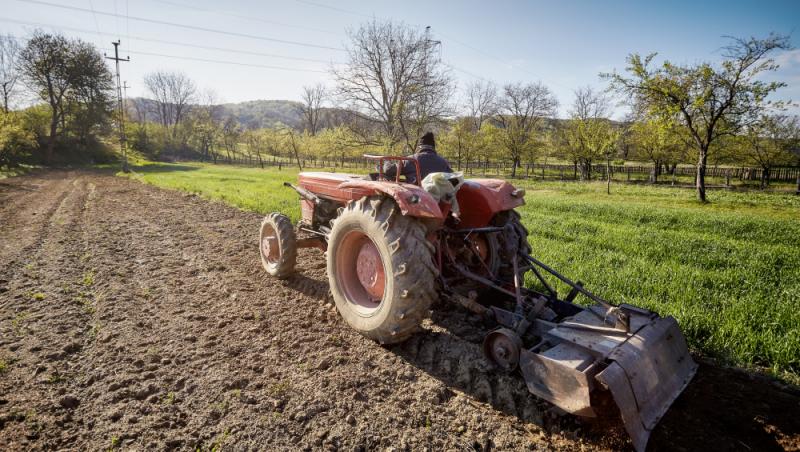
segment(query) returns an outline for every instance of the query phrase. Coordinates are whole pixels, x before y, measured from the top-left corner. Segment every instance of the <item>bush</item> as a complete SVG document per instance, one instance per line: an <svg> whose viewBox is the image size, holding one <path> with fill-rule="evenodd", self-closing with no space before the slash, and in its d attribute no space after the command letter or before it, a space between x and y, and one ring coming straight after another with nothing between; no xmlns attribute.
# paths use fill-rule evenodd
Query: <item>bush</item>
<svg viewBox="0 0 800 452"><path fill-rule="evenodd" d="M35 135L28 126L23 115L16 112L7 112L0 111L0 168L17 166L21 160L27 157L36 145Z"/></svg>

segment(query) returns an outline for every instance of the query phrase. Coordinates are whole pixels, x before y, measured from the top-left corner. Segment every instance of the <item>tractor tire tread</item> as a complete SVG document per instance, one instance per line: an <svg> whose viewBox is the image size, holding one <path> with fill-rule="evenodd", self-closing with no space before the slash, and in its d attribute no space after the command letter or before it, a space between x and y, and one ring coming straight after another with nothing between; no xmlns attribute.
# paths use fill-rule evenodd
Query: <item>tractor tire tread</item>
<svg viewBox="0 0 800 452"><path fill-rule="evenodd" d="M358 215L362 219L373 223L390 252L391 272L394 278L392 293L387 293L384 297L390 297L388 308L392 311L380 326L368 331L358 331L363 335L382 344L392 344L404 341L418 330L423 320L430 315L430 306L439 298L436 286L437 270L433 263L433 255L429 247L425 246L427 229L423 223L412 217L401 215L393 199L383 196L363 198L348 204L334 224L351 215ZM333 290L339 311L347 321L347 315L338 304L349 303ZM331 253L328 254L329 277L331 268Z"/></svg>
<svg viewBox="0 0 800 452"><path fill-rule="evenodd" d="M262 264L266 271L276 278L285 279L295 273L295 269L297 258L297 251L295 231L290 219L286 216L278 212L272 212L263 219L261 226L262 230L265 225L270 224L276 232L278 236L280 251L280 257L277 263L272 265L265 261L263 254L261 257Z"/></svg>

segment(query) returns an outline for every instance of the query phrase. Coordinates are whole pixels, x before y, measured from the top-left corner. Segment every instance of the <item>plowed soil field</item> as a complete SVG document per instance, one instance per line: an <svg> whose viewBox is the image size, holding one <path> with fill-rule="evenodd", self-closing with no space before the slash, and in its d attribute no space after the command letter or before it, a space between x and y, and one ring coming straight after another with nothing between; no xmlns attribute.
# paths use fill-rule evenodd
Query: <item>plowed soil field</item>
<svg viewBox="0 0 800 452"><path fill-rule="evenodd" d="M480 355L479 321L457 308L439 307L421 333L401 345L382 347L353 332L340 320L329 295L322 252L301 250L298 274L284 282L269 278L260 266L257 243L260 216L179 192L159 189L101 171L49 171L0 181L0 450L109 450L311 450L630 450L624 430L613 420L592 423L565 416L528 393L519 377L494 373ZM761 376L708 363L699 358L700 372L653 433L648 450L800 450L800 394L797 389Z"/></svg>

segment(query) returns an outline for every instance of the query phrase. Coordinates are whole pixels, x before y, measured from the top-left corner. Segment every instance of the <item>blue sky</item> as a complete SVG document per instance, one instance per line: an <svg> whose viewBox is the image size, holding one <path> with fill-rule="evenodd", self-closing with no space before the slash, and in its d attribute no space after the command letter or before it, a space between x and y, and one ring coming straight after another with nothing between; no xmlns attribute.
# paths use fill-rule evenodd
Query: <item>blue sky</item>
<svg viewBox="0 0 800 452"><path fill-rule="evenodd" d="M459 69L452 71L460 86L480 77L502 83L518 81L541 81L552 89L560 101L562 117L571 102L574 88L587 85L603 87L597 73L624 68L627 54L657 52L664 58L681 63L718 60L726 35L763 37L772 31L792 35L792 46L800 48L800 1L680 1L658 2L632 1L408 1L300 0L228 1L194 0L1 0L0 32L23 36L35 28L31 23L90 41L105 50L111 48L110 41L121 38L123 55L130 55L131 63L122 63L122 77L130 86L128 96L144 95L143 74L160 69L185 71L201 88L212 89L221 101L232 102L256 99L299 99L302 86L320 82L331 84L327 71L331 63L345 60L346 31L373 17L398 21L422 28L429 25L435 39L442 41L441 60ZM800 100L800 49L775 55L783 67L773 77L790 85L780 91L779 98ZM161 21L224 31L249 37L189 29L149 21ZM178 43L237 50L245 53L177 45ZM213 60L254 65L249 66L197 60Z"/></svg>

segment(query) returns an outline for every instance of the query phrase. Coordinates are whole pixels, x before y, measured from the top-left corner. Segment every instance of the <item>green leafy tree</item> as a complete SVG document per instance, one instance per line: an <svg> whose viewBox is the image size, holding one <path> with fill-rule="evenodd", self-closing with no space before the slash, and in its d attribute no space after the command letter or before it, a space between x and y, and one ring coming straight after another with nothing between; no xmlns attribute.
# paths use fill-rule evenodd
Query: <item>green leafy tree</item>
<svg viewBox="0 0 800 452"><path fill-rule="evenodd" d="M646 160L652 162L653 168L650 178L651 183L657 183L663 168L673 162L677 163L679 150L683 147L676 130L674 124L652 119L645 118L632 124L630 130L630 141L634 148L634 155L639 159Z"/></svg>
<svg viewBox="0 0 800 452"><path fill-rule="evenodd" d="M438 138L438 147L440 153L455 163L456 169L460 171L462 167L462 162L474 159L475 154L481 143L481 138L480 130L475 128L475 123L472 118L462 117L454 120L449 129Z"/></svg>
<svg viewBox="0 0 800 452"><path fill-rule="evenodd" d="M794 157L791 151L798 146L798 131L800 127L797 116L792 116L780 114L762 116L758 122L752 125L742 137L742 141L745 159L762 169L760 184L762 189L770 184L771 171L774 167L793 163Z"/></svg>
<svg viewBox="0 0 800 452"><path fill-rule="evenodd" d="M109 102L109 92L113 84L111 75L104 63L103 58L94 46L79 40L70 40L62 36L36 31L19 54L19 67L21 75L31 90L50 106L50 122L44 159L45 163L51 163L57 139L60 134L68 130L67 121L71 119L77 120L77 127L83 132L90 133L92 127L106 119L110 115Z"/></svg>
<svg viewBox="0 0 800 452"><path fill-rule="evenodd" d="M0 109L0 167L6 166L7 167L15 166L24 154L35 146L35 137L33 133L25 124L25 116L17 112L6 112Z"/></svg>
<svg viewBox="0 0 800 452"><path fill-rule="evenodd" d="M591 172L593 161L605 157L607 165L607 174L609 174L611 156L616 148L619 137L619 133L613 126L608 118L609 102L607 97L589 87L576 89L573 104L570 110L570 119L567 123L562 133L567 145L567 152L580 169L581 180L591 179Z"/></svg>
<svg viewBox="0 0 800 452"><path fill-rule="evenodd" d="M734 134L753 122L771 103L766 97L785 84L781 82L770 82L763 79L762 74L778 69L778 65L768 56L776 50L790 48L787 36L771 35L765 39L734 39L732 44L726 47L721 64L716 66L709 63L681 65L666 61L659 67L653 67L654 53L643 57L636 53L628 57L628 77L615 73L601 75L610 80L613 88L633 100L647 106L651 113L667 121L677 121L685 127L697 152L697 173L696 180L697 196L700 201L706 202L705 176L709 154L714 145L722 136Z"/></svg>

